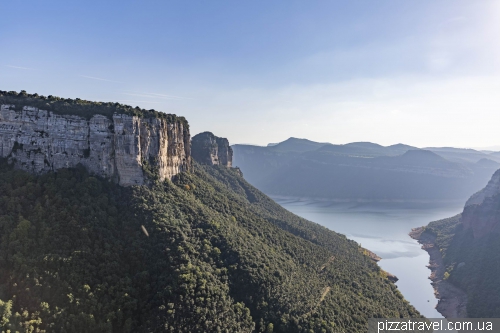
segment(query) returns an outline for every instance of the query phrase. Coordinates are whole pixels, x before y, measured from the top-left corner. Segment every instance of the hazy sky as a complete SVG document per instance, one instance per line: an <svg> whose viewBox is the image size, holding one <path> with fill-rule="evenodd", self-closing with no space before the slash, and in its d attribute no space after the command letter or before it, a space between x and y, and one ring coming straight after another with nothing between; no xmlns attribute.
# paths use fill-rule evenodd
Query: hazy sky
<svg viewBox="0 0 500 333"><path fill-rule="evenodd" d="M400 142L417 146L479 147L500 145L500 1L452 0L284 1L180 1L19 1L0 1L0 90L26 90L31 93L104 101L114 101L185 116L190 123L192 135L207 129L236 143L264 144L281 141L291 136L332 143L370 141L386 145Z"/></svg>

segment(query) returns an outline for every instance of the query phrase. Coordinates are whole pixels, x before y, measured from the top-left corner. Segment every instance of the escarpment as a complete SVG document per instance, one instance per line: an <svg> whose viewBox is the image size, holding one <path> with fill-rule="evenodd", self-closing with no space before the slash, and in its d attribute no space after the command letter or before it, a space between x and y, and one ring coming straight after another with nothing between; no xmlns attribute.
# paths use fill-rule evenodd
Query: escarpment
<svg viewBox="0 0 500 333"><path fill-rule="evenodd" d="M477 204L481 204L486 198L491 197L495 195L500 193L500 170L497 170L493 175L491 179L485 188L474 194L468 199L465 205L466 206Z"/></svg>
<svg viewBox="0 0 500 333"><path fill-rule="evenodd" d="M193 159L202 164L211 165L220 165L228 167L232 166L233 151L229 144L228 139L215 136L212 132L203 132L194 136L192 140L192 153Z"/></svg>
<svg viewBox="0 0 500 333"><path fill-rule="evenodd" d="M183 118L172 115L158 116L158 112L149 117L116 112L104 115L100 114L90 105L78 105L80 115L75 115L74 104L68 106L68 114L64 114L64 104L56 112L47 110L27 104L30 100L23 97L6 96L10 99L0 98L0 157L7 158L18 168L37 174L82 165L91 173L103 177L110 178L124 186L141 185L147 182L148 177L156 177L161 180L170 179L175 175L190 168L190 136L187 123ZM39 98L31 99L35 102L40 102ZM52 106L47 102L47 109Z"/></svg>
<svg viewBox="0 0 500 333"><path fill-rule="evenodd" d="M467 206L463 209L461 221L465 230L472 229L473 233L475 239L481 238L492 233L500 234L500 213L499 209L500 201L500 195L488 197L480 204L476 204Z"/></svg>
<svg viewBox="0 0 500 333"><path fill-rule="evenodd" d="M463 211L461 220L465 230L472 229L474 238L481 238L491 233L495 233L500 234L500 213L499 209L500 201L500 169L494 173L494 174L484 189L476 193L467 201Z"/></svg>
<svg viewBox="0 0 500 333"><path fill-rule="evenodd" d="M496 263L500 262L500 171L496 171L484 189L471 196L461 213L453 217L432 222L425 227L413 230L411 235L418 240L430 254L433 273L431 277L434 286L441 299L436 309L448 318L468 316L472 318L496 318L500 316L500 294L496 291L500 290L500 266Z"/></svg>

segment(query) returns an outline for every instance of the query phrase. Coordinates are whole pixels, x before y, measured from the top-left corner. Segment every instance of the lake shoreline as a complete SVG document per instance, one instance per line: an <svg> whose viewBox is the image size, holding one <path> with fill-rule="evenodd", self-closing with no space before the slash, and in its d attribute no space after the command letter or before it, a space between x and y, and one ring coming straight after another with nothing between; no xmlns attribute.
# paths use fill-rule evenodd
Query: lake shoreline
<svg viewBox="0 0 500 333"><path fill-rule="evenodd" d="M430 258L428 267L431 271L431 274L429 278L434 289L435 296L439 300L435 309L446 318L467 318L466 306L467 304L467 296L465 292L450 283L444 279L445 268L440 250L435 243L435 236L429 234L424 232L425 228L424 227L414 228L408 235L420 243L423 249L428 253Z"/></svg>
<svg viewBox="0 0 500 333"><path fill-rule="evenodd" d="M324 197L302 196L295 196L266 193L269 197L275 201L278 200L288 200L297 201L312 202L341 203L366 204L390 204L394 203L399 204L431 204L435 205L440 204L451 204L458 203L462 204L464 200L463 199L441 200L408 199L377 199L355 198L338 198Z"/></svg>
<svg viewBox="0 0 500 333"><path fill-rule="evenodd" d="M416 226L424 225L431 221L442 219L452 215L458 210L463 208L463 203L442 205L435 203L428 204L402 203L384 204L348 202L350 203L314 201L289 197L285 198L272 197L282 206L295 214L342 234L358 243L361 247L373 253L365 252L373 260L381 258L378 264L382 270L392 273L400 279L395 284L404 297L422 314L428 318L444 318L436 309L438 301L429 280L429 255L416 240L410 238L407 233Z"/></svg>

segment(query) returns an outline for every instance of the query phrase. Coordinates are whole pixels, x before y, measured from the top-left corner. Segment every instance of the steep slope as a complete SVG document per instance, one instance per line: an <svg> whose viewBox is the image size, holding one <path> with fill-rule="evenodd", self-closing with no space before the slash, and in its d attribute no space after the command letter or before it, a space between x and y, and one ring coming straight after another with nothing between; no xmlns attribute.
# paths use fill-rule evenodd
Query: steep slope
<svg viewBox="0 0 500 333"><path fill-rule="evenodd" d="M34 176L2 163L0 175L0 310L10 330L29 325L47 332L205 332L210 331L233 332L285 332L334 331L364 332L367 318L419 316L380 269L355 242L286 211L247 183L236 170L220 166L195 166L193 173L181 173L173 181L156 182L151 186L121 187L106 180L90 176L84 168L61 170L41 176Z"/></svg>
<svg viewBox="0 0 500 333"><path fill-rule="evenodd" d="M475 204L481 204L486 198L491 197L499 193L500 193L500 170L497 170L493 175L486 187L471 196L466 203L465 206L469 206Z"/></svg>
<svg viewBox="0 0 500 333"><path fill-rule="evenodd" d="M468 300L467 305L467 312L470 317L500 317L500 282L498 278L500 271L500 191L499 181L500 174L500 169L494 175L486 187L481 191L473 195L467 202L462 213L456 217L433 222L427 226L419 238L422 239L427 238L432 240L433 245L439 249L442 257L442 267L446 281L466 292Z"/></svg>

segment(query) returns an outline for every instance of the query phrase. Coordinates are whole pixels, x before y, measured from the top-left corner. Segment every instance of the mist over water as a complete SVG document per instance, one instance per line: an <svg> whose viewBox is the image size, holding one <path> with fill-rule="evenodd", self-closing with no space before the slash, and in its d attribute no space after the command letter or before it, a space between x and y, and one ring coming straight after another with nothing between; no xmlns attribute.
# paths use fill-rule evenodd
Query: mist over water
<svg viewBox="0 0 500 333"><path fill-rule="evenodd" d="M432 221L453 216L462 211L464 202L416 203L412 202L394 203L381 203L337 202L281 197L273 197L274 200L286 209L300 216L343 234L359 243L364 247L374 252L382 258L379 264L381 268L397 276L399 280L396 284L403 295L420 313L429 318L442 318L441 314L435 309L437 302L429 278L430 270L426 267L429 263L429 257L419 244L408 235L412 228L423 226Z"/></svg>

